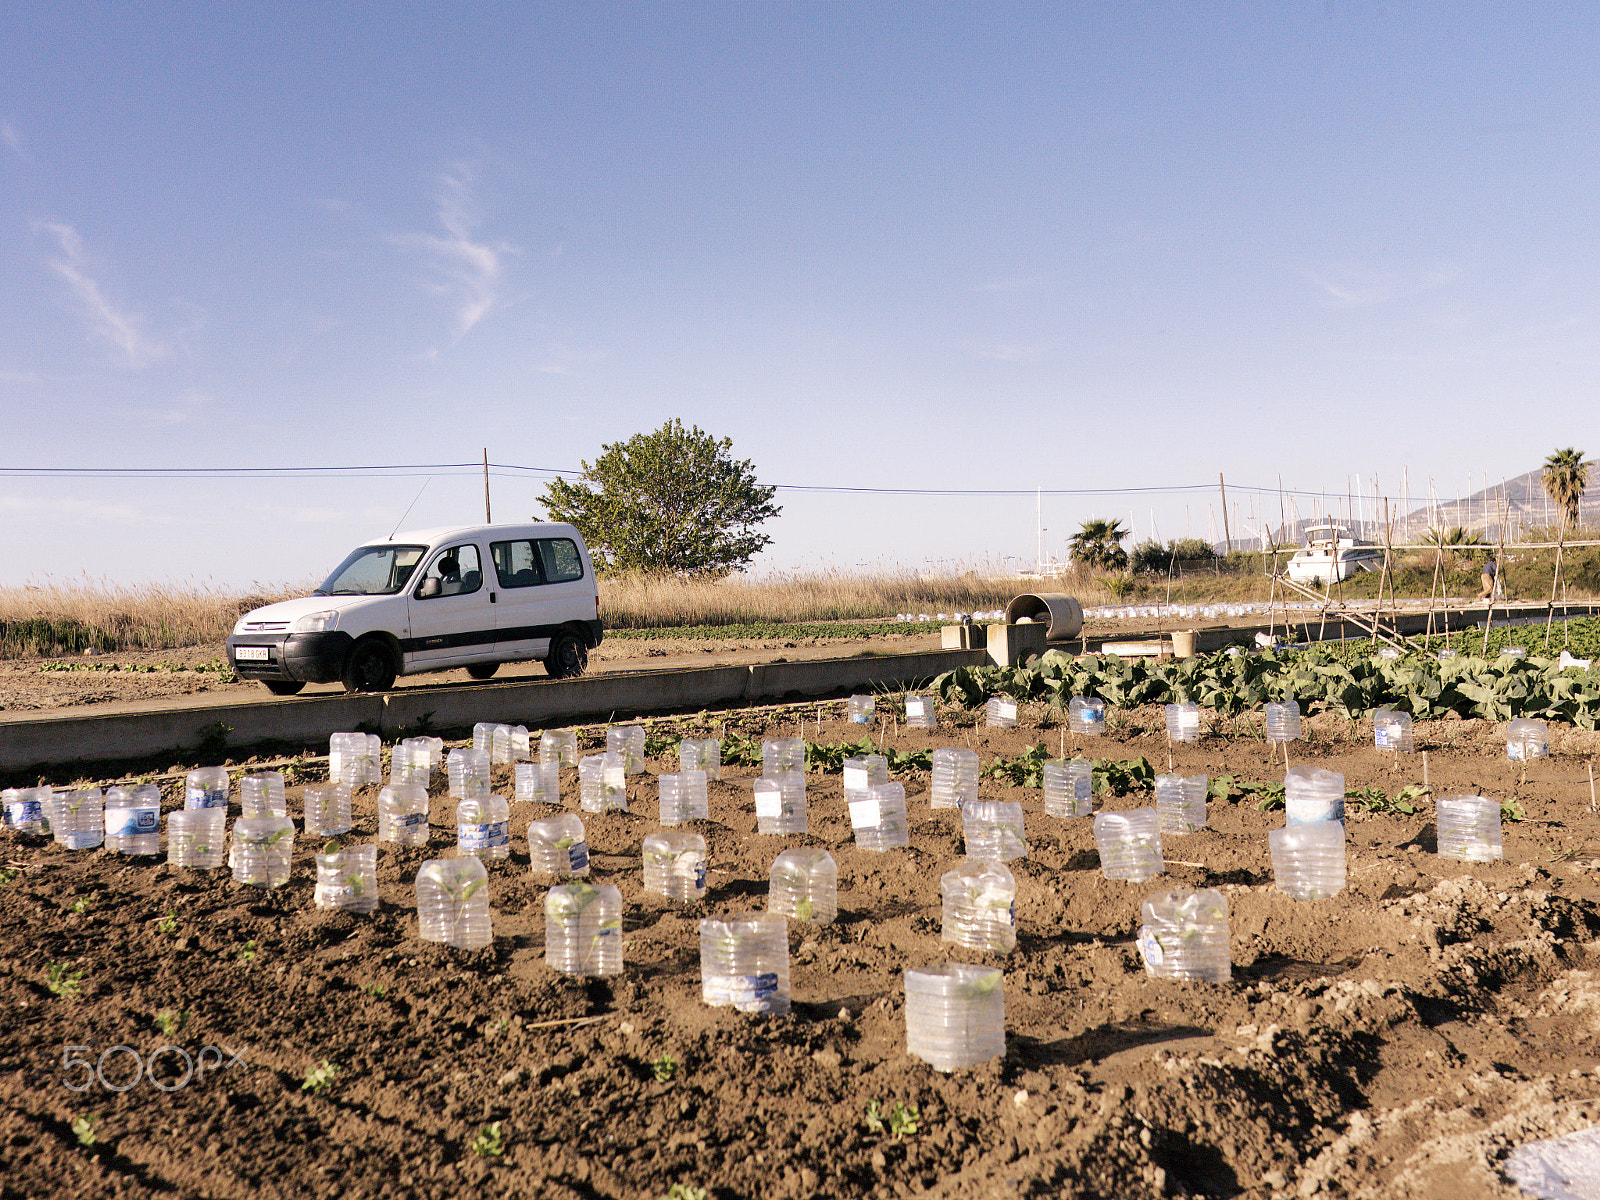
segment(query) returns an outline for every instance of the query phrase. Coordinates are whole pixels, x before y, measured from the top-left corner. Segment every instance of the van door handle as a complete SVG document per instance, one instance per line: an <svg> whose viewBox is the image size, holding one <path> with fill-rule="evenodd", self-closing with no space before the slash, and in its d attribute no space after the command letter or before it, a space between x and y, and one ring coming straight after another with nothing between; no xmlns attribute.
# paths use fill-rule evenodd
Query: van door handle
<svg viewBox="0 0 1600 1200"><path fill-rule="evenodd" d="M496 593L491 592L489 598L491 604L496 603L497 599Z"/></svg>

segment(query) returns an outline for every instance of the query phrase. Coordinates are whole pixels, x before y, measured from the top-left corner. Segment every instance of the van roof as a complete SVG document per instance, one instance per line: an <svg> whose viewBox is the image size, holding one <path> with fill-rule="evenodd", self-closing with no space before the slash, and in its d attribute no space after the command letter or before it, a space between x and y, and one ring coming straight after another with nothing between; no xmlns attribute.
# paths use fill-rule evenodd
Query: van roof
<svg viewBox="0 0 1600 1200"><path fill-rule="evenodd" d="M364 544L407 543L433 544L438 541L458 537L474 536L481 533L500 534L522 533L534 536L547 536L560 533L576 534L576 530L570 524L547 522L529 522L525 523L482 524L438 527L398 532L391 537L381 537L373 539Z"/></svg>

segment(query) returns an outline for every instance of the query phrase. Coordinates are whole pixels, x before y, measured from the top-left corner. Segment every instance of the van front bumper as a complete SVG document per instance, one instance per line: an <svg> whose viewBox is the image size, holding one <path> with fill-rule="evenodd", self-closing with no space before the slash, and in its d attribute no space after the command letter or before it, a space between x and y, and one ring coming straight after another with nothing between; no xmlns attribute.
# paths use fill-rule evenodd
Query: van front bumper
<svg viewBox="0 0 1600 1200"><path fill-rule="evenodd" d="M289 634L247 634L229 636L226 644L229 663L237 676L249 680L282 680L311 683L329 683L339 681L353 641L348 632L326 632Z"/></svg>

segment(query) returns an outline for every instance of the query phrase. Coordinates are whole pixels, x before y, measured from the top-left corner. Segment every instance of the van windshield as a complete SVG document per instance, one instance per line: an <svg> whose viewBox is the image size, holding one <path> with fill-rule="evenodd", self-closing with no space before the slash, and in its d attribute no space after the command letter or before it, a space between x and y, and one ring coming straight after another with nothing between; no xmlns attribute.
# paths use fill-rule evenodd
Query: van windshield
<svg viewBox="0 0 1600 1200"><path fill-rule="evenodd" d="M419 545L376 545L357 548L347 557L312 594L319 595L380 595L395 594L405 587L427 547Z"/></svg>

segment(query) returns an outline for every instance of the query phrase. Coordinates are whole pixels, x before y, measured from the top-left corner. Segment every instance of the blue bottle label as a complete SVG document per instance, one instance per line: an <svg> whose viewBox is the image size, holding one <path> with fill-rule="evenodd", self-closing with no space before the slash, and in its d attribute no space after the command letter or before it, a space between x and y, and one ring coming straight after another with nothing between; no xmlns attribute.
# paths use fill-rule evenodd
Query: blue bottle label
<svg viewBox="0 0 1600 1200"><path fill-rule="evenodd" d="M579 841L568 847L569 866L572 871L581 871L587 868L589 864L589 852L586 842Z"/></svg>

